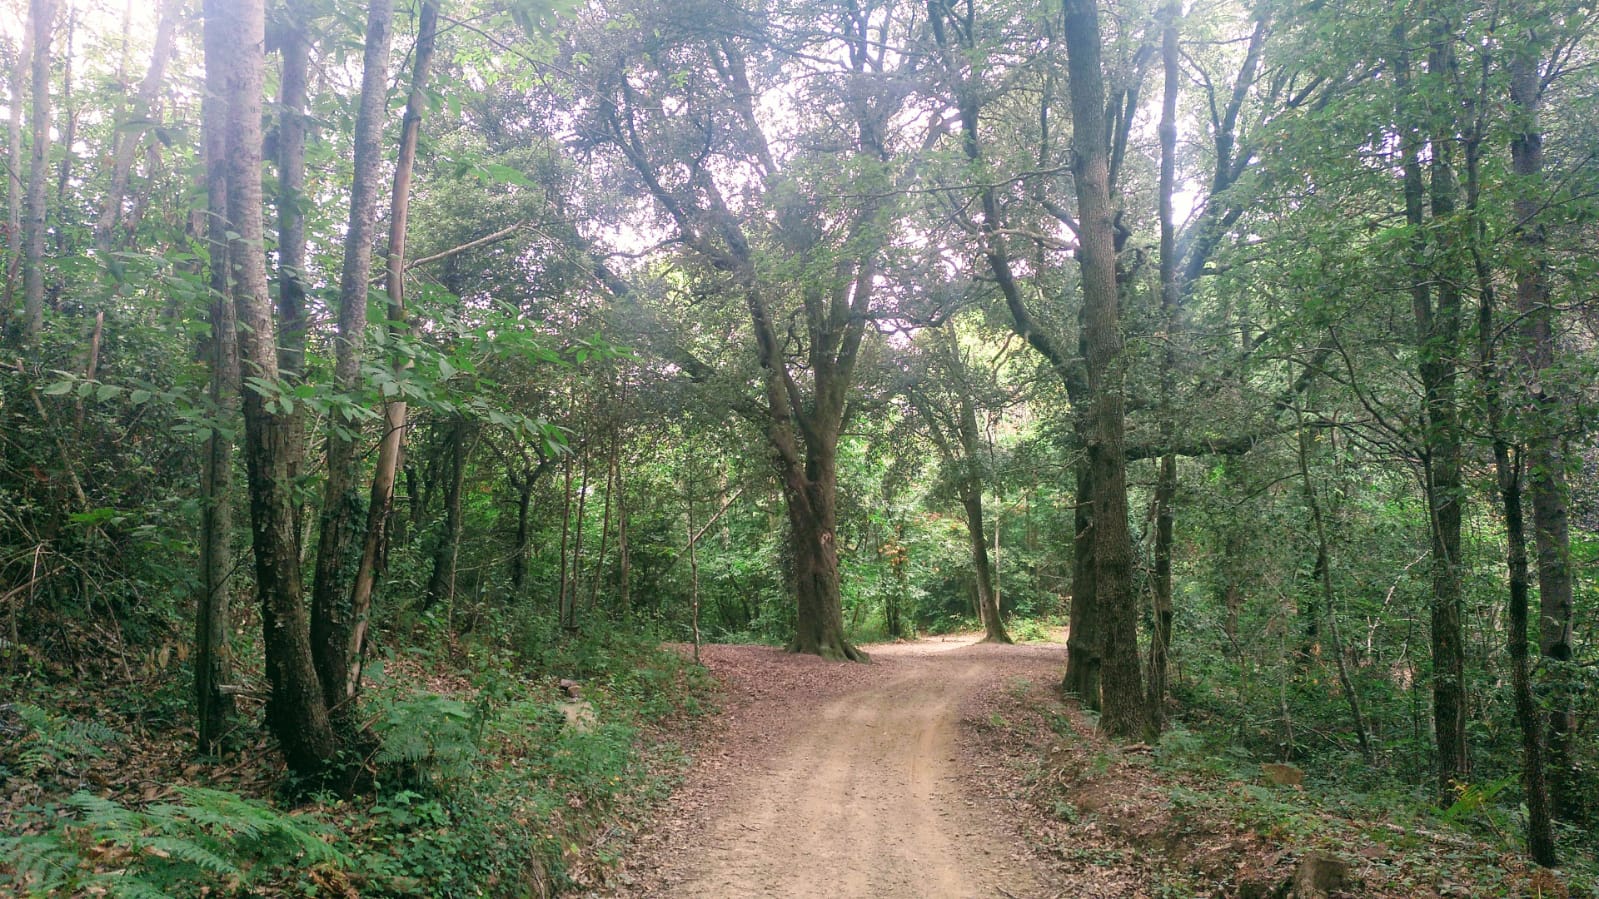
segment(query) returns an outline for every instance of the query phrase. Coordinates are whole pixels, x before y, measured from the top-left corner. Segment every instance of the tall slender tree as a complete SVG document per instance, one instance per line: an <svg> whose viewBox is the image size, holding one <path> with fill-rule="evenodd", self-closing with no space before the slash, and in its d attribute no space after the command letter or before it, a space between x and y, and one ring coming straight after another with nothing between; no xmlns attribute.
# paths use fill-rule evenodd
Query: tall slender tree
<svg viewBox="0 0 1599 899"><path fill-rule="evenodd" d="M334 757L338 747L312 654L310 626L302 589L287 460L289 449L287 422L264 388L243 390L242 402L256 585L261 605L266 675L270 686L267 718L291 768L303 774L319 773ZM265 62L265 24L263 0L208 0L205 7L205 27L219 29L214 41L207 41L207 77L209 89L225 99L229 287L237 313L240 364L257 384L272 385L278 383L276 328L266 275L261 174L263 155L261 100Z"/></svg>
<svg viewBox="0 0 1599 899"><path fill-rule="evenodd" d="M31 102L30 115L31 137L29 173L24 210L22 266L24 295L23 339L26 346L36 346L43 328L45 299L45 242L47 219L47 185L51 124L51 45L56 14L56 0L29 0L29 32L31 39Z"/></svg>
<svg viewBox="0 0 1599 899"><path fill-rule="evenodd" d="M363 77L354 130L354 173L350 191L350 212L343 245L343 260L340 272L334 382L354 409L362 388L361 365L366 343L367 308L381 171L383 120L387 108L388 62L392 37L393 0L372 0L368 6L363 47ZM359 563L358 518L362 506L358 491L357 441L360 429L358 416L331 416L326 437L326 468L312 601L311 640L325 700L329 708L342 708L350 678L349 636L356 626L351 604L353 575Z"/></svg>
<svg viewBox="0 0 1599 899"><path fill-rule="evenodd" d="M1566 459L1563 444L1567 414L1555 369L1558 312L1551 300L1545 225L1546 207L1540 110L1548 79L1543 60L1551 45L1562 45L1537 24L1537 12L1517 5L1529 23L1509 58L1510 144L1514 188L1512 233L1518 246L1514 274L1520 350L1516 366L1520 388L1513 400L1526 426L1526 492L1530 498L1539 590L1539 646L1554 685L1549 696L1547 747L1551 798L1557 815L1575 821L1580 813L1571 742L1577 724L1576 706L1565 667L1574 660L1574 598L1567 502Z"/></svg>
<svg viewBox="0 0 1599 899"><path fill-rule="evenodd" d="M389 238L385 269L385 286L389 339L394 345L391 377L399 384L411 364L403 343L411 336L404 294L406 238L412 179L437 31L438 11L435 3L424 0L421 7L418 33L391 194ZM407 424L407 404L402 394L385 401L384 426L374 470L359 561L351 591L346 629L340 636L344 661L342 692L346 702L358 693L373 595L381 558L385 555L396 482Z"/></svg>
<svg viewBox="0 0 1599 899"><path fill-rule="evenodd" d="M210 399L219 421L206 440L201 478L200 582L196 598L195 635L195 684L198 746L204 753L220 750L233 710L233 697L222 688L230 682L231 592L234 448L228 421L238 415L240 381L239 338L229 262L229 172L227 124L231 99L222 89L234 76L230 68L237 63L225 27L208 8L203 34L209 88L202 102L202 130L205 173L211 332L204 351L210 366Z"/></svg>

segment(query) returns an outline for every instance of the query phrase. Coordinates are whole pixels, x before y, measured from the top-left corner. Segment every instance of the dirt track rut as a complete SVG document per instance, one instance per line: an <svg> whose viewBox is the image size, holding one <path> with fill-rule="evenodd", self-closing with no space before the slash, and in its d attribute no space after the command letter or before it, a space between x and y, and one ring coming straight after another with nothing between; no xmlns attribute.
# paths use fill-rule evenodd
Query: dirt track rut
<svg viewBox="0 0 1599 899"><path fill-rule="evenodd" d="M956 738L962 699L995 674L993 661L1010 648L925 642L871 648L883 671L863 687L809 706L799 701L790 712L785 731L744 758L731 758L732 776L712 791L699 832L677 843L668 878L651 894L698 899L747 899L758 897L867 897L872 899L1026 897L1042 895L1033 871L1002 850L1004 829L961 789ZM743 726L763 726L757 714Z"/></svg>

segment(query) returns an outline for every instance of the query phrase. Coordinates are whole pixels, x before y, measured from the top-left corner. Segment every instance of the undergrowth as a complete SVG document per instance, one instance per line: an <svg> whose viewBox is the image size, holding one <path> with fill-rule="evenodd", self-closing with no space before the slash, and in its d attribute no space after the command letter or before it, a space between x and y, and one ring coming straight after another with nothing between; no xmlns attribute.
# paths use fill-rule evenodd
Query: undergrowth
<svg viewBox="0 0 1599 899"><path fill-rule="evenodd" d="M439 650L375 665L362 703L375 748L363 762L373 789L355 797L317 796L297 807L198 784L181 786L154 802L108 790L61 793L10 811L12 833L0 838L0 893L39 896L100 894L115 896L545 896L604 877L605 841L620 820L663 793L671 773L672 752L653 748L645 732L663 722L703 712L710 682L701 670L642 636L615 629L576 637L518 641L512 649L477 646ZM6 779L64 770L129 738L104 725L80 722L20 704L11 709L12 727L24 735L0 749L0 787ZM572 678L583 683L582 716L564 714L555 678Z"/></svg>
<svg viewBox="0 0 1599 899"><path fill-rule="evenodd" d="M1524 809L1512 799L1513 778L1491 778L1458 787L1451 805L1440 809L1415 785L1381 777L1355 754L1303 767L1278 763L1238 745L1231 730L1174 722L1154 745L1122 749L1100 738L1094 716L1035 691L1030 696L1017 684L1004 695L1003 712L976 724L978 732L1004 727L1008 739L1031 745L1036 767L1029 778L1029 801L1046 817L1079 833L1083 828L1113 836L1101 850L1132 854L1166 888L1192 887L1192 894L1243 895L1258 887L1270 890L1292 877L1292 861L1312 851L1328 852L1349 863L1360 879L1359 895L1594 896L1599 867L1583 833L1568 827L1561 833L1564 865L1556 876L1524 862Z"/></svg>

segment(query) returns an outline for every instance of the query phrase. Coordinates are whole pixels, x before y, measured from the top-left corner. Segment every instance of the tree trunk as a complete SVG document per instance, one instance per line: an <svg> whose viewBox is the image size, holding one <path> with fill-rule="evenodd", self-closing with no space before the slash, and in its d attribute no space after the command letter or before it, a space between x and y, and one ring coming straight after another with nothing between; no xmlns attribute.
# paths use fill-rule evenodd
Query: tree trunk
<svg viewBox="0 0 1599 899"><path fill-rule="evenodd" d="M335 388L344 394L347 402L356 402L362 387L360 370L365 344L366 310L381 159L381 142L387 95L387 70L392 28L392 0L370 0L365 33L362 89L355 122L354 163L350 212L341 270L334 375ZM355 627L350 605L352 577L359 563L359 547L355 544L357 518L361 510L355 440L358 426L336 414L330 417L326 448L326 477L313 590L312 643L328 706L335 707L342 703L349 678L348 637Z"/></svg>
<svg viewBox="0 0 1599 899"><path fill-rule="evenodd" d="M215 755L220 749L235 707L231 696L220 688L231 681L229 639L231 634L229 572L231 568L233 443L221 428L214 429L205 444L201 481L200 588L196 598L195 639L195 687L198 750ZM240 383L238 332L229 275L227 226L228 220L227 98L217 90L208 90L202 100L202 123L207 203L211 334L204 353L210 366L210 396L223 422L237 415ZM222 66L231 63L222 39L222 28L208 19L204 32L206 58L219 63L213 88L226 84Z"/></svg>
<svg viewBox="0 0 1599 899"><path fill-rule="evenodd" d="M1512 233L1521 250L1515 267L1516 307L1520 323L1519 383L1525 385L1517 401L1526 421L1527 491L1531 499L1534 542L1536 548L1540 611L1539 648L1545 661L1548 722L1548 755L1551 796L1556 816L1575 822L1582 813L1580 791L1575 783L1570 743L1577 724L1570 672L1561 669L1573 662L1574 616L1565 466L1560 437L1565 409L1551 374L1556 348L1556 313L1550 301L1545 248L1542 139L1538 117L1543 88L1538 54L1524 48L1512 56L1510 92L1513 127L1511 138L1512 170L1517 182ZM1541 40L1529 34L1528 43Z"/></svg>
<svg viewBox="0 0 1599 899"><path fill-rule="evenodd" d="M570 591L569 551L571 535L572 511L572 475L573 465L571 456L567 455L563 462L563 486L562 519L560 550L560 568L558 584L557 609L558 625L564 629L575 626L575 621L569 614L568 600Z"/></svg>
<svg viewBox="0 0 1599 899"><path fill-rule="evenodd" d="M613 432L610 451L607 461L605 496L602 518L602 533L600 545L594 563L594 572L591 579L590 592L587 608L591 611L596 608L600 586L604 576L604 568L611 532L613 497L617 465L617 437Z"/></svg>
<svg viewBox="0 0 1599 899"><path fill-rule="evenodd" d="M307 203L305 159L308 113L309 44L303 19L306 13L297 0L286 0L278 41L281 53L276 144L277 194L275 201L277 217L277 308L279 320L279 369L286 385L298 385L304 380L306 336L306 251L305 208ZM306 408L297 403L288 415L291 428L289 470L290 479L298 485L307 456L309 422ZM297 501L294 508L296 541L302 555L305 542L305 504Z"/></svg>
<svg viewBox="0 0 1599 899"><path fill-rule="evenodd" d="M1484 251L1487 245L1487 227L1480 208L1480 157L1486 126L1480 111L1464 143L1467 208L1472 230L1471 257L1478 285L1478 359L1484 410L1495 463L1495 482L1505 523L1507 542L1506 564L1509 584L1507 649L1511 664L1512 695L1522 746L1522 780L1527 817L1528 853L1537 864L1554 867L1558 862L1543 739L1543 712L1534 693L1529 658L1529 608L1530 582L1523 502L1523 455L1508 439L1504 417L1504 375L1498 357L1496 282ZM1479 96L1472 102L1474 112L1487 103L1491 57L1483 57ZM1512 80L1520 74L1512 64Z"/></svg>
<svg viewBox="0 0 1599 899"><path fill-rule="evenodd" d="M384 429L373 474L360 559L351 592L348 617L343 621L346 631L329 637L343 642L343 701L353 700L358 693L365 654L373 593L387 549L395 489L407 423L407 402L398 395L385 403ZM422 2L409 94L403 120L391 196L389 246L385 269L385 284L390 341L396 347L391 365L394 382L400 382L412 364L400 344L410 337L404 294L404 266L411 181L437 27L436 3Z"/></svg>
<svg viewBox="0 0 1599 899"><path fill-rule="evenodd" d="M266 673L270 688L267 718L291 768L301 774L315 774L334 758L337 746L312 655L293 530L292 503L286 458L289 449L285 423L258 390L243 391L245 442L257 587L261 600ZM262 0L206 0L206 29L220 28L207 62L210 91L227 99L226 142L229 247L227 256L238 319L241 364L264 381L276 382L278 376L274 319L267 283L263 241L261 174L262 148L260 99L264 66L264 13Z"/></svg>
<svg viewBox="0 0 1599 899"><path fill-rule="evenodd" d="M591 457L585 449L580 468L577 496L577 503L571 563L566 602L567 625L572 631L577 629L578 600L581 593L582 555L585 540L586 502L588 493Z"/></svg>
<svg viewBox="0 0 1599 899"><path fill-rule="evenodd" d="M165 81L166 65L172 54L174 37L180 5L176 0L166 0L161 6L150 64L131 108L122 110L127 120L118 127L129 130L116 136L110 185L94 229L95 246L105 265L112 265L109 254L120 243L116 236L117 227L122 222L124 201L128 190L134 159L143 141L146 123L150 122Z"/></svg>
<svg viewBox="0 0 1599 899"><path fill-rule="evenodd" d="M1504 435L1502 392L1493 348L1494 318L1492 280L1479 256L1479 282L1483 288L1479 332L1490 429L1492 433L1496 478L1507 535L1507 568L1509 580L1507 649L1511 664L1513 698L1522 746L1522 779L1528 818L1528 853L1537 864L1551 867L1558 864L1556 837L1553 826L1554 811L1549 782L1544 741L1544 713L1534 693L1529 656L1530 573L1524 521L1522 478L1522 461Z"/></svg>
<svg viewBox="0 0 1599 899"><path fill-rule="evenodd" d="M1000 617L1000 611L994 585L983 519L983 508L980 494L963 490L962 502L967 522L967 529L977 588L977 605L985 634L984 642L1012 643Z"/></svg>
<svg viewBox="0 0 1599 899"><path fill-rule="evenodd" d="M1164 336L1160 367L1160 433L1167 446L1173 445L1175 436L1174 406L1176 354L1175 339L1178 323L1180 294L1173 195L1175 189L1177 114L1180 67L1178 22L1182 14L1181 2L1172 2L1162 10L1163 103L1159 126L1160 164L1158 192L1160 308ZM1153 599L1153 626L1150 638L1148 705L1151 724L1157 731L1164 726L1168 656L1173 618L1171 561L1174 536L1174 503L1177 484L1176 456L1168 451L1158 461L1155 494L1155 513Z"/></svg>
<svg viewBox="0 0 1599 899"><path fill-rule="evenodd" d="M1463 593L1460 552L1465 494L1461 469L1461 435L1456 396L1458 347L1461 321L1461 290L1450 273L1437 282L1437 301L1425 346L1422 378L1427 395L1428 451L1427 493L1433 534L1432 645L1434 664L1434 705L1439 754L1440 796L1452 803L1454 783L1466 783L1470 776L1467 730L1468 704L1466 695L1463 623ZM1434 219L1448 220L1455 213L1455 181L1452 170L1452 137L1443 137L1432 142L1432 210Z"/></svg>
<svg viewBox="0 0 1599 899"><path fill-rule="evenodd" d="M958 429L960 440L963 472L962 501L966 516L978 592L980 619L985 631L985 642L1012 643L1002 621L995 567L998 561L999 521L995 522L995 555L991 566L984 530L982 496L983 489L980 462L983 446L970 387L966 381L964 364L960 358L958 346L951 333L946 345L957 382L959 413Z"/></svg>
<svg viewBox="0 0 1599 899"><path fill-rule="evenodd" d="M1153 620L1150 635L1148 672L1149 678L1147 697L1151 726L1158 731L1164 726L1165 721L1169 656L1174 615L1172 587L1172 551L1174 539L1174 503L1177 481L1175 456L1167 453L1158 460L1155 501L1154 565L1152 591Z"/></svg>
<svg viewBox="0 0 1599 899"><path fill-rule="evenodd" d="M28 102L26 98L31 64L34 27L30 21L23 29L21 46L10 73L8 103L8 159L12 162L6 166L8 212L6 242L9 254L4 273L3 303L0 307L0 337L8 333L15 296L16 280L26 254L21 249L24 242L23 199L27 189L20 163L24 153L22 132L23 110Z"/></svg>
<svg viewBox="0 0 1599 899"><path fill-rule="evenodd" d="M277 306L280 323L279 371L296 383L304 377L306 328L305 297L306 252L305 207L307 203L305 155L307 137L308 103L309 42L302 17L306 14L297 0L285 2L285 19L279 39L281 58L278 129L276 134L278 193L275 200L278 232L278 291Z"/></svg>
<svg viewBox="0 0 1599 899"><path fill-rule="evenodd" d="M619 461L616 480L617 500L617 532L618 576L618 606L621 616L625 617L631 614L631 560L629 538L629 509L623 477L623 471Z"/></svg>
<svg viewBox="0 0 1599 899"><path fill-rule="evenodd" d="M1437 754L1437 799L1445 807L1454 800L1453 785L1465 782L1470 770L1466 751L1463 640L1461 634L1461 587L1458 573L1462 498L1458 415L1455 403L1456 359L1459 335L1459 287L1446 276L1437 279L1437 303L1433 303L1432 277L1416 281L1411 288L1423 399L1424 490L1428 509L1432 571L1431 612L1432 692ZM1410 122L1407 99L1398 111L1402 129L1400 141L1406 219L1415 232L1414 263L1420 271L1433 272L1429 259L1446 263L1454 248L1433 246L1427 234L1424 202L1430 195L1434 220L1453 213L1455 186L1449 137L1436 132L1432 141L1431 190L1425 185L1420 160L1420 139ZM1408 63L1402 52L1395 75L1404 97L1411 84ZM1435 49L1428 66L1437 75L1446 63ZM1403 29L1396 35L1403 44Z"/></svg>
<svg viewBox="0 0 1599 899"><path fill-rule="evenodd" d="M44 294L44 250L46 226L48 157L50 140L50 48L56 7L55 0L30 0L29 19L32 42L31 113L32 142L23 226L24 346L36 348L43 326Z"/></svg>
<svg viewBox="0 0 1599 899"><path fill-rule="evenodd" d="M1127 518L1124 403L1122 392L1123 339L1120 328L1113 213L1110 200L1109 153L1106 138L1104 81L1100 63L1101 40L1096 0L1064 0L1064 25L1073 125L1073 170L1078 196L1081 270L1088 385L1092 403L1089 415L1091 437L1088 447L1094 514L1093 540L1094 576L1102 659L1102 726L1108 735L1124 739L1142 739L1148 729L1136 629L1136 599L1132 581L1132 543Z"/></svg>
<svg viewBox="0 0 1599 899"><path fill-rule="evenodd" d="M1064 692L1074 695L1088 708L1098 710L1101 706L1101 659L1093 559L1093 528L1091 474L1086 458L1075 465L1076 483L1074 515L1073 564L1068 639L1068 663L1062 687Z"/></svg>
<svg viewBox="0 0 1599 899"><path fill-rule="evenodd" d="M77 57L75 44L78 10L76 5L69 2L64 6L67 12L65 42L61 55L63 74L59 99L59 115L61 119L61 158L58 170L55 200L58 221L55 231L55 256L65 259L69 254L67 240L71 227L70 214L72 210L67 203L67 189L71 180L75 153L78 112L73 103L73 87L74 63Z"/></svg>
<svg viewBox="0 0 1599 899"><path fill-rule="evenodd" d="M831 659L865 661L867 656L846 639L842 611L836 547L836 462L831 453L808 449L805 470L784 472L785 499L788 513L797 614L796 632L788 647L789 651L817 655Z"/></svg>
<svg viewBox="0 0 1599 899"><path fill-rule="evenodd" d="M893 586L885 596L885 626L889 637L897 639L906 636L902 612L908 591L908 549L904 542L904 520L897 520L891 543L883 548L883 552L889 564L893 580Z"/></svg>
<svg viewBox="0 0 1599 899"><path fill-rule="evenodd" d="M685 517L688 541L688 551L691 573L691 631L694 663L699 664L701 660L700 595L699 572L697 553L697 545L699 534L695 529L693 491L696 484L692 481L685 485Z"/></svg>
<svg viewBox="0 0 1599 899"><path fill-rule="evenodd" d="M1355 686L1349 673L1337 624L1334 586L1330 567L1331 561L1329 541L1321 507L1309 470L1310 436L1300 419L1298 431L1298 461L1305 501L1310 512L1316 540L1316 561L1314 567L1319 574L1319 585L1329 624L1329 631L1338 679L1350 711L1351 719L1365 763L1369 766L1375 764L1375 753L1369 737L1369 731Z"/></svg>
<svg viewBox="0 0 1599 899"><path fill-rule="evenodd" d="M513 587L519 590L525 583L531 547L531 511L533 494L538 481L552 466L551 460L542 457L535 465L523 452L522 469L519 476L513 468L510 474L511 485L518 490L518 509L517 526L511 559L511 576Z"/></svg>
<svg viewBox="0 0 1599 899"><path fill-rule="evenodd" d="M462 527L461 499L464 477L467 448L468 424L465 418L457 417L452 422L446 441L444 469L444 528L434 549L433 563L423 605L424 610L431 609L439 603L453 600L455 590L456 566Z"/></svg>

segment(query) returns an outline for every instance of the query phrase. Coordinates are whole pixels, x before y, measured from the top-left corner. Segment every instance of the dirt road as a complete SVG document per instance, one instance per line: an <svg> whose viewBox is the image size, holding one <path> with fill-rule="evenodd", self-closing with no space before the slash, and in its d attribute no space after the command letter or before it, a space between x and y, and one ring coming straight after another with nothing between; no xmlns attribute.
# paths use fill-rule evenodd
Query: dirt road
<svg viewBox="0 0 1599 899"><path fill-rule="evenodd" d="M650 851L654 864L642 894L700 899L748 899L752 897L919 897L1030 897L1044 895L1033 868L1008 849L1006 831L984 802L962 789L956 740L962 699L998 678L1057 672L1060 658L1055 648L978 646L967 639L871 647L874 665L833 666L752 647L714 647L707 662L734 687L748 692L734 701L721 755L700 762L678 818L678 829ZM825 677L830 672L849 683L841 687ZM738 659L739 651L761 654L755 659Z"/></svg>

